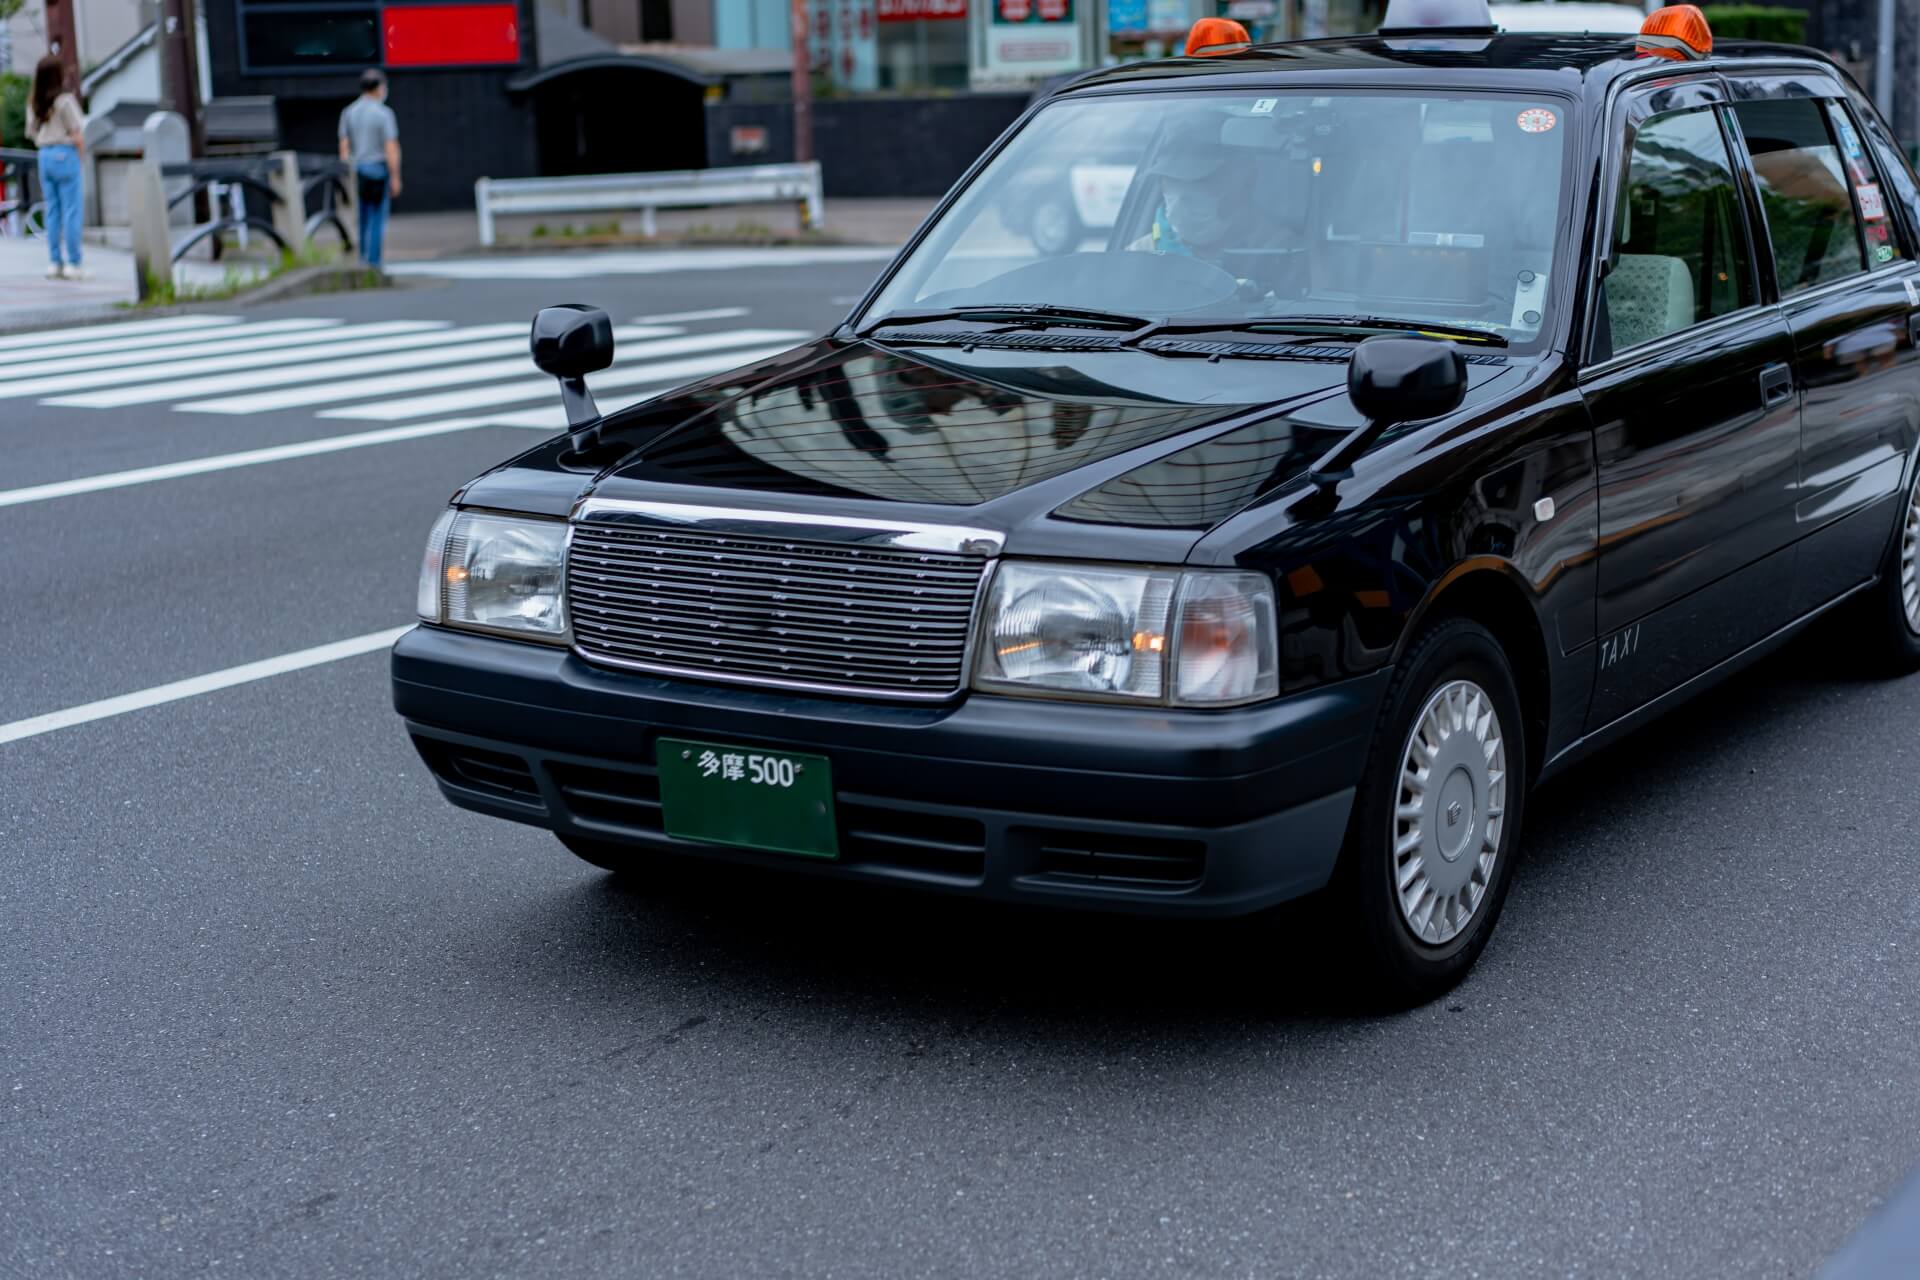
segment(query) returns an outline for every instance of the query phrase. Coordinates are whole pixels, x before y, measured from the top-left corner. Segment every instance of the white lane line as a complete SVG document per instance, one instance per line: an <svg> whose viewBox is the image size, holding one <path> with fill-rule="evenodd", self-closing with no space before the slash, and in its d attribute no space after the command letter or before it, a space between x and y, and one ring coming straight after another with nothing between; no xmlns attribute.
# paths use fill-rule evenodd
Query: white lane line
<svg viewBox="0 0 1920 1280"><path fill-rule="evenodd" d="M243 331L239 317L208 317L206 323L193 328L96 339L67 339L31 344L0 350L0 365L11 365L35 360L90 356L107 352L208 342ZM115 326L100 326L100 333L110 335L115 332Z"/></svg>
<svg viewBox="0 0 1920 1280"><path fill-rule="evenodd" d="M362 375L518 353L525 357L528 346L524 325L508 323L435 334L420 340L397 340L372 346L382 354L342 358L339 349L320 350L307 355L291 352L284 366L116 388L49 399L46 403L60 406L104 408L169 401L306 382L327 381L330 385ZM463 341L481 337L487 341Z"/></svg>
<svg viewBox="0 0 1920 1280"><path fill-rule="evenodd" d="M318 416L325 418L385 421L505 405L555 394L553 381L547 377L325 411ZM605 371L589 376L589 388L595 390L659 383L671 383L731 369L790 349L805 334L797 333L775 345L730 349L716 355L667 361ZM777 336L780 331L752 331L769 336Z"/></svg>
<svg viewBox="0 0 1920 1280"><path fill-rule="evenodd" d="M303 345L296 348L276 349L132 367L0 382L0 399L47 395L148 382L165 378L289 364L372 351L382 351L454 341L460 336L447 330L391 333L385 327L369 325L354 329L329 330L302 336ZM411 328L442 322L390 322ZM379 336L366 336L367 329L381 329Z"/></svg>
<svg viewBox="0 0 1920 1280"><path fill-rule="evenodd" d="M269 413L311 405L328 405L345 401L457 386L457 395L478 395L478 406L488 403L486 384L536 372L523 352L514 359L448 368L423 368L417 372L312 386L186 403L176 408L191 413ZM655 342L632 342L614 350L614 368L657 357L747 345L784 338L779 330L749 330L720 334L692 334L683 338L661 338ZM415 409L413 399L383 399L378 403L323 413L323 418L365 418L385 422L437 413L439 409ZM593 374L589 384L608 374ZM553 382L547 379L547 390L553 390Z"/></svg>
<svg viewBox="0 0 1920 1280"><path fill-rule="evenodd" d="M410 625L392 628L302 650L6 724L0 724L0 745L58 730L232 687L390 647L399 636L412 629Z"/></svg>
<svg viewBox="0 0 1920 1280"><path fill-rule="evenodd" d="M209 354L210 346L221 354L278 347L331 338L342 322L336 319L274 321L240 330L222 330L194 337L194 343L153 349L76 355L34 353L33 359L0 368L0 380L74 373L92 369L163 364L179 359L189 359ZM400 321L360 327L352 331L366 336L367 329L391 333L438 327L430 322Z"/></svg>
<svg viewBox="0 0 1920 1280"><path fill-rule="evenodd" d="M591 252L470 259L450 259L388 264L387 273L399 276L434 276L459 279L578 279L622 275L738 269L755 269L888 261L896 255L895 248L837 247L829 248L698 249Z"/></svg>
<svg viewBox="0 0 1920 1280"><path fill-rule="evenodd" d="M719 319L736 318L750 314L750 309L745 307L724 307L711 309L635 317L635 323L672 323Z"/></svg>
<svg viewBox="0 0 1920 1280"><path fill-rule="evenodd" d="M319 439L79 478L0 492L0 508L27 504L239 468L457 432L490 425L486 418L463 418Z"/></svg>
<svg viewBox="0 0 1920 1280"><path fill-rule="evenodd" d="M238 323L241 318L233 316L187 316L181 317L42 330L0 338L0 351L40 345L50 340L73 339L77 341L94 336L122 336L167 332Z"/></svg>

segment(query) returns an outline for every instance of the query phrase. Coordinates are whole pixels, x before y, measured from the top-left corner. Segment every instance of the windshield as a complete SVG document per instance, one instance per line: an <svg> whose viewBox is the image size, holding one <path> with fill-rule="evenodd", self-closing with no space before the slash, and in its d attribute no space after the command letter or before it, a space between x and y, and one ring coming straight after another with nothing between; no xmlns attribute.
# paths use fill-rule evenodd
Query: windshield
<svg viewBox="0 0 1920 1280"><path fill-rule="evenodd" d="M1300 326L1361 315L1485 331L1520 347L1536 341L1547 322L1547 286L1559 225L1566 108L1558 101L1508 95L1196 92L1067 100L1045 107L981 173L901 266L860 322L869 327L888 315L999 305L1088 308L1157 320L1295 321Z"/></svg>

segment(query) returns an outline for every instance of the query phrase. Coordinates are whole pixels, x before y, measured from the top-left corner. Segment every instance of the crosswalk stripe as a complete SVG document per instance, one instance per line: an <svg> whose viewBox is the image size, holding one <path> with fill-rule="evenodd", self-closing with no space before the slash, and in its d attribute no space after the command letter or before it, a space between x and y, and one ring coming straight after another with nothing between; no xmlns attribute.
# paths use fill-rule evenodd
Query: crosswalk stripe
<svg viewBox="0 0 1920 1280"><path fill-rule="evenodd" d="M182 411L254 413L383 396L438 387L461 386L476 398L475 404L488 404L486 384L530 373L528 358L524 354L517 358L290 389L208 401L188 402L175 406ZM646 342L630 342L616 349L615 366L645 359L742 346L787 337L787 332L774 330L742 330L712 334L689 335ZM441 411L434 408L385 413L382 406L411 406L416 400L387 401L353 410L330 411L321 415L389 420ZM593 376L597 380L608 376L603 372Z"/></svg>
<svg viewBox="0 0 1920 1280"><path fill-rule="evenodd" d="M749 315L749 308L736 306L635 317L635 323L681 323L708 320L736 318Z"/></svg>
<svg viewBox="0 0 1920 1280"><path fill-rule="evenodd" d="M65 359L111 352L215 341L232 332L241 323L238 317L208 318L215 322L187 329L112 337L118 326L102 325L97 330L106 337L44 341L0 349L0 366L45 359Z"/></svg>
<svg viewBox="0 0 1920 1280"><path fill-rule="evenodd" d="M0 492L0 508L15 506L227 470L463 431L491 425L486 418L463 418L338 436L85 477Z"/></svg>
<svg viewBox="0 0 1920 1280"><path fill-rule="evenodd" d="M0 380L73 373L100 368L164 364L181 358L194 358L207 353L203 345L178 345L155 349L79 355L39 355L10 366L0 365ZM217 331L196 339L201 344L219 338L218 350L223 353L281 347L321 339L324 332L336 331L340 320L285 320L265 323L240 330ZM396 321L377 325L380 332L403 332L438 327L434 322Z"/></svg>
<svg viewBox="0 0 1920 1280"><path fill-rule="evenodd" d="M369 337L363 331L337 330L314 335L306 346L190 360L176 364L102 370L11 382L0 382L0 399L81 391L201 374L276 366L284 367L313 361L334 360L347 355L457 343L475 331L444 330ZM486 327L491 334L524 328L518 324ZM138 395L119 403L143 403Z"/></svg>
<svg viewBox="0 0 1920 1280"><path fill-rule="evenodd" d="M567 425L565 408L560 404L554 403L527 410L522 410L489 419L490 425L557 432L564 429ZM650 385L639 391L629 389L612 396L596 394L596 403L603 416L610 416L654 397L672 386L671 382ZM744 357L752 353L736 353Z"/></svg>
<svg viewBox="0 0 1920 1280"><path fill-rule="evenodd" d="M383 353L339 359L334 351L317 352L303 360L290 360L285 366L116 388L48 399L47 404L68 407L107 408L184 399L323 380L334 386L340 379L429 365L441 366L460 361L528 351L524 325L511 323L472 327L454 334L439 333L437 343L387 343L376 348ZM457 338L487 338L483 341L459 342Z"/></svg>
<svg viewBox="0 0 1920 1280"><path fill-rule="evenodd" d="M76 341L99 335L124 336L168 332L239 323L239 316L188 316L43 330L0 338L0 350L37 346L47 342L71 339Z"/></svg>
<svg viewBox="0 0 1920 1280"><path fill-rule="evenodd" d="M458 391L324 411L318 416L325 418L385 421L509 404L555 393L552 379L529 379L521 381ZM624 369L618 367L591 376L588 381L593 391L653 384L669 384L737 367L789 350L804 334L796 332L780 344L729 350L715 355L651 363ZM756 331L770 336L781 331Z"/></svg>

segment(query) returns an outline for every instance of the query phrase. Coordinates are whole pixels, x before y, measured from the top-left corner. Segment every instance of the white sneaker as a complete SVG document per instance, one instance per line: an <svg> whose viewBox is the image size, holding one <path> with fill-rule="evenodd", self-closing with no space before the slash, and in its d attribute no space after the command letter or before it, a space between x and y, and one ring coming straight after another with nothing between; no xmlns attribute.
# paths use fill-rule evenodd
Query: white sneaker
<svg viewBox="0 0 1920 1280"><path fill-rule="evenodd" d="M59 279L64 278L64 268L59 264L50 264L46 270L45 277L50 280Z"/></svg>
<svg viewBox="0 0 1920 1280"><path fill-rule="evenodd" d="M84 281L90 278L88 274L79 264L67 265L61 270L64 278L70 281Z"/></svg>

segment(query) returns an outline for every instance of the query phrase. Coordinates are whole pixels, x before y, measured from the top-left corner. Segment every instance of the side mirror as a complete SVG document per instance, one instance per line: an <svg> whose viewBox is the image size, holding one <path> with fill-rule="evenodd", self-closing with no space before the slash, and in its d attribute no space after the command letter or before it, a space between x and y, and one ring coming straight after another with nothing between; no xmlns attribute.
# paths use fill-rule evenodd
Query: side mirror
<svg viewBox="0 0 1920 1280"><path fill-rule="evenodd" d="M1457 407L1464 397L1467 381L1465 356L1450 342L1431 339L1378 336L1364 340L1355 348L1349 364L1348 389L1351 400L1368 422L1348 435L1310 469L1309 476L1316 485L1329 489L1351 474L1352 463L1392 425L1440 416Z"/></svg>
<svg viewBox="0 0 1920 1280"><path fill-rule="evenodd" d="M530 336L531 355L537 367L559 379L570 432L578 433L597 425L601 417L585 382L585 375L608 367L614 359L613 328L605 311L580 304L564 304L541 309L533 320Z"/></svg>

